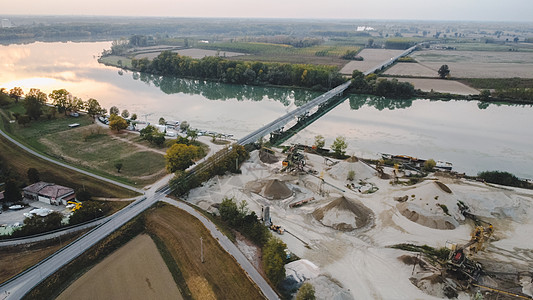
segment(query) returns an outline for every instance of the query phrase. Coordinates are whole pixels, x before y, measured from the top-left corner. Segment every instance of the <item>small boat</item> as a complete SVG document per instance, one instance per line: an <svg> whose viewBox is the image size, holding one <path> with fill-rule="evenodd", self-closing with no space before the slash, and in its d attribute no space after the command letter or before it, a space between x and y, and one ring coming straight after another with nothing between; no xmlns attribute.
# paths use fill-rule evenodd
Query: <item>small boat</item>
<svg viewBox="0 0 533 300"><path fill-rule="evenodd" d="M8 209L13 210L19 210L24 208L24 206L20 205L13 205L8 207L10 208Z"/></svg>
<svg viewBox="0 0 533 300"><path fill-rule="evenodd" d="M453 164L449 162L439 161L437 161L435 167L439 169L448 170L452 170Z"/></svg>

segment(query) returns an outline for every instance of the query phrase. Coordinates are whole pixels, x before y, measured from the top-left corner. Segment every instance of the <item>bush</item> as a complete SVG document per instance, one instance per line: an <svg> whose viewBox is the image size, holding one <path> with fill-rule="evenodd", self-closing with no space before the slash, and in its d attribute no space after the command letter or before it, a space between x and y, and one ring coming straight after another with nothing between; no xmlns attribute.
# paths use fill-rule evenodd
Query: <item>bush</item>
<svg viewBox="0 0 533 300"><path fill-rule="evenodd" d="M521 180L512 174L508 172L496 171L485 171L478 173L478 177L490 183L499 184L509 186L527 188L531 188L531 184L526 181Z"/></svg>

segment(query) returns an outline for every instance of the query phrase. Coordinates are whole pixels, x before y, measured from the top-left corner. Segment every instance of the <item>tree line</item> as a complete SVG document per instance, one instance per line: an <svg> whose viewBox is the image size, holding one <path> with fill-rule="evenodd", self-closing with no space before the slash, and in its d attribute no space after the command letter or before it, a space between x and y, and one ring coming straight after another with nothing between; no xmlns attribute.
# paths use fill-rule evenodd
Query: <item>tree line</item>
<svg viewBox="0 0 533 300"><path fill-rule="evenodd" d="M342 77L335 67L329 66L302 64L294 64L268 63L256 61L234 61L218 57L205 57L201 59L195 59L168 51L164 51L151 61L147 58L137 59L132 59L132 66L135 71L146 72L161 75L165 75L206 79L228 83L262 85L296 86L324 90L338 85L344 82Z"/></svg>
<svg viewBox="0 0 533 300"><path fill-rule="evenodd" d="M360 94L370 94L379 96L406 99L412 98L415 94L414 86L408 82L400 82L396 79L388 80L384 78L378 78L376 74L370 74L366 76L361 72L355 69L352 74L352 83L349 88L349 92Z"/></svg>

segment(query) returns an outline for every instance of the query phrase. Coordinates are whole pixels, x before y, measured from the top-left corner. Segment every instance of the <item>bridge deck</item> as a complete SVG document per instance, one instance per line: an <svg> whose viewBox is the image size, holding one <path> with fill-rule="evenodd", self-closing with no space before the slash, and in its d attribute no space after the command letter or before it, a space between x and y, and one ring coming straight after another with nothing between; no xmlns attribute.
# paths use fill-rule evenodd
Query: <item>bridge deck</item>
<svg viewBox="0 0 533 300"><path fill-rule="evenodd" d="M338 94L342 93L348 88L351 83L351 79L343 84L317 97L303 105L290 112L242 138L237 143L241 145L244 145L255 142L260 138L280 129L296 117L307 113L314 107L322 104L329 100Z"/></svg>

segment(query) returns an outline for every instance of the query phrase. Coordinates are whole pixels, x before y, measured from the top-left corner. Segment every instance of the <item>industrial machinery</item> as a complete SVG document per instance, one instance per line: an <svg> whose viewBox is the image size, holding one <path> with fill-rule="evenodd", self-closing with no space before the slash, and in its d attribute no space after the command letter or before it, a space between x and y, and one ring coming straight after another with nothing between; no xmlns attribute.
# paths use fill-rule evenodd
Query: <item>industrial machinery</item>
<svg viewBox="0 0 533 300"><path fill-rule="evenodd" d="M494 229L492 225L487 223L487 227L479 226L481 225L476 226L473 232L472 232L470 241L464 245L460 246L452 243L449 247L451 251L447 264L449 269L453 271L459 272L465 275L470 279L476 282L481 274L482 268L480 264L468 258L465 252L472 254L484 249L484 243L492 236Z"/></svg>
<svg viewBox="0 0 533 300"><path fill-rule="evenodd" d="M282 165L283 167L281 171L289 171L293 170L304 171L303 169L305 165L305 160L304 156L302 152L302 146L297 144L297 145L292 146L287 152L287 157L284 161L283 159Z"/></svg>
<svg viewBox="0 0 533 300"><path fill-rule="evenodd" d="M73 212L81 208L82 207L82 203L81 202L73 201L68 201L67 203L69 207L72 207L72 210Z"/></svg>

